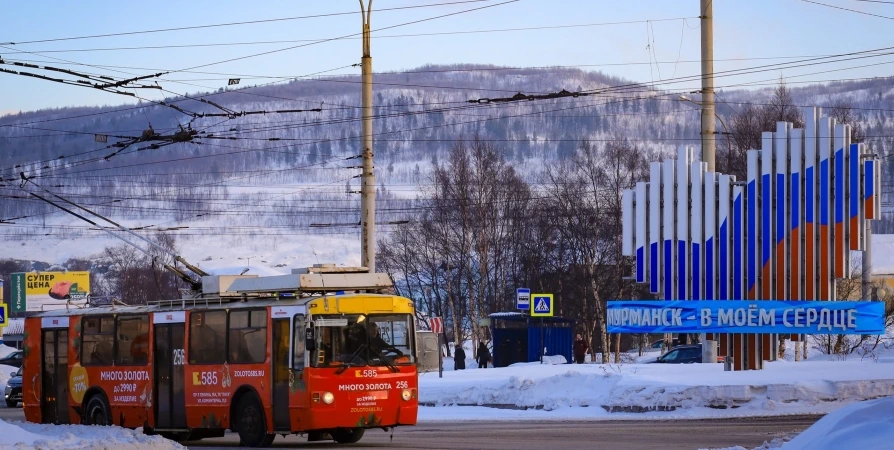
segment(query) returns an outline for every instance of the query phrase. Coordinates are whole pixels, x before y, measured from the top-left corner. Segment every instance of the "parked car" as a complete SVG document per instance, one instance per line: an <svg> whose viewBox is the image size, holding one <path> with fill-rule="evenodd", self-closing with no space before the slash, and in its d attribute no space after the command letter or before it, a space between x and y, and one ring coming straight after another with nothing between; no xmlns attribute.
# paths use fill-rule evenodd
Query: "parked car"
<svg viewBox="0 0 894 450"><path fill-rule="evenodd" d="M642 352L653 352L659 350L661 350L664 346L665 341L663 339L654 342L650 344L647 343ZM639 349L638 345L633 345L626 353L638 353ZM674 338L671 348L675 348L678 344L678 340Z"/></svg>
<svg viewBox="0 0 894 450"><path fill-rule="evenodd" d="M6 405L11 408L16 407L22 400L22 367L19 367L17 371L13 373L11 378L9 379L5 388L5 397Z"/></svg>
<svg viewBox="0 0 894 450"><path fill-rule="evenodd" d="M702 363L702 347L700 343L695 345L686 345L678 346L657 358L656 363L680 364L697 363Z"/></svg>
<svg viewBox="0 0 894 450"><path fill-rule="evenodd" d="M683 345L674 347L669 351L656 359L655 363L681 364L696 363L702 363L702 344L693 344L691 345ZM724 362L725 358L726 357L717 355L717 362Z"/></svg>
<svg viewBox="0 0 894 450"><path fill-rule="evenodd" d="M18 350L11 353L4 357L0 358L0 365L5 365L15 367L21 367L23 359L23 350Z"/></svg>

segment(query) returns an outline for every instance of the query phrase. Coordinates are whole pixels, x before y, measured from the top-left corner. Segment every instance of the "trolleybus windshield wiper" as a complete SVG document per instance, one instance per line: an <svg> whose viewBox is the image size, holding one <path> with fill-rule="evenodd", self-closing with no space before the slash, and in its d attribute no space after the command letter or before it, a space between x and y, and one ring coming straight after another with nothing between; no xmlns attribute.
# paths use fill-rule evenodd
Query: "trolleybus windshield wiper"
<svg viewBox="0 0 894 450"><path fill-rule="evenodd" d="M340 374L344 372L350 365L354 358L358 356L362 350L367 349L367 344L361 344L348 358L345 362L343 366L336 370L335 374Z"/></svg>
<svg viewBox="0 0 894 450"><path fill-rule="evenodd" d="M385 355L380 353L379 356L381 360L391 371L396 373L400 371L399 370L396 365L394 361L389 357Z"/></svg>

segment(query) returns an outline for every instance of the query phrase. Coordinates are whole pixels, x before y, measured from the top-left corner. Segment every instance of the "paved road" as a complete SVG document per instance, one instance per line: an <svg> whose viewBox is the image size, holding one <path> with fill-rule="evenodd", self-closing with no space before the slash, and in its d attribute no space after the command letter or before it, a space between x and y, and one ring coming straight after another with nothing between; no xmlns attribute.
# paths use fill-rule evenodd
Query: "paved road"
<svg viewBox="0 0 894 450"><path fill-rule="evenodd" d="M8 408L4 406L0 408L0 420L9 421L24 421L24 413L22 407L14 408Z"/></svg>
<svg viewBox="0 0 894 450"><path fill-rule="evenodd" d="M378 430L369 430L360 442L352 445L340 446L330 441L308 443L304 437L290 436L286 438L277 437L272 447L309 449L334 448L390 448L435 450L448 449L502 450L507 449L527 450L592 449L670 450L675 449L723 448L738 445L748 448L756 447L768 440L803 431L822 416L793 416L773 418L751 418L716 420L638 421L562 422L551 423L513 422L426 423L413 427L395 429L392 442L389 433ZM222 438L185 443L188 447L206 450L217 448L238 448L238 436L229 435Z"/></svg>
<svg viewBox="0 0 894 450"><path fill-rule="evenodd" d="M360 442L352 445L340 446L331 441L308 443L303 436L276 437L273 448L324 449L347 448L389 448L434 450L449 449L501 450L506 449L529 450L592 449L673 450L677 449L724 448L739 445L748 448L756 447L768 440L803 431L822 416L790 416L770 418L745 418L714 420L636 421L552 422L487 422L425 423L416 426L396 429L391 440L391 434L378 430L369 430ZM239 448L239 439L234 433L224 437L184 443L190 448L206 450ZM0 419L24 421L22 408L0 408Z"/></svg>

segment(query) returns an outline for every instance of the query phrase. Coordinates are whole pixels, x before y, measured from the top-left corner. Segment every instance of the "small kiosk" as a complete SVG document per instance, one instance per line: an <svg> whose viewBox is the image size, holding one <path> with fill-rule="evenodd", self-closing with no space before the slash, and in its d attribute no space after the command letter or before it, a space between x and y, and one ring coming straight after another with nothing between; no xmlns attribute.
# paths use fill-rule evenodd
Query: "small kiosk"
<svg viewBox="0 0 894 450"><path fill-rule="evenodd" d="M505 367L518 362L535 362L541 360L540 343L542 342L545 349L542 356L563 355L568 363L572 362L573 330L574 320L557 317L532 317L521 312L497 312L489 315L493 337L493 367Z"/></svg>

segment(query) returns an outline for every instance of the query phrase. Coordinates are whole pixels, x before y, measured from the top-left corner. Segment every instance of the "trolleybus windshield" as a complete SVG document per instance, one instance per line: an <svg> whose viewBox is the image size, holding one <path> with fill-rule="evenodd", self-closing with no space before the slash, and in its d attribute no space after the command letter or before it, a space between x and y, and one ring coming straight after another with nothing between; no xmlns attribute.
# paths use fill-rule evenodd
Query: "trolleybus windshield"
<svg viewBox="0 0 894 450"><path fill-rule="evenodd" d="M318 316L314 320L317 344L310 361L313 367L365 366L391 366L415 364L414 344L412 318L409 314L344 314L346 315Z"/></svg>

